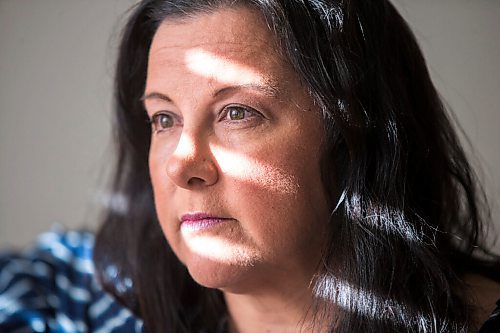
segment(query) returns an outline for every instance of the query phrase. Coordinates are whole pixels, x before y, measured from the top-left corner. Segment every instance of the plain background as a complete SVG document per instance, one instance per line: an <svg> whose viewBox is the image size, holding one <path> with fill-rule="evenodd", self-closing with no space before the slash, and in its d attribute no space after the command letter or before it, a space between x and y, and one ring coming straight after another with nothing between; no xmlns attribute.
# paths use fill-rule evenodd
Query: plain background
<svg viewBox="0 0 500 333"><path fill-rule="evenodd" d="M114 61L120 28L124 21L126 10L136 1L130 0L0 0L0 247L23 246L56 223L69 228L96 228L102 208L110 203L106 190L112 163L111 122L111 92ZM472 144L467 150L473 155L473 164L481 169L480 173L492 205L495 229L500 231L500 149L500 23L500 0L397 0L396 5L415 31L425 55L434 81L438 89L455 114ZM491 240L496 232L492 229L489 233ZM500 253L500 243L495 250Z"/></svg>

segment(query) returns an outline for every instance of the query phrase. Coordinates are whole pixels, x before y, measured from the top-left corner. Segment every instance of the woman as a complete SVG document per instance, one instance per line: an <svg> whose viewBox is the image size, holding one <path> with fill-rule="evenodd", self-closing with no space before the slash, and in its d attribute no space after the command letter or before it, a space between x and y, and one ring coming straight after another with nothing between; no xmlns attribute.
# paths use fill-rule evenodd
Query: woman
<svg viewBox="0 0 500 333"><path fill-rule="evenodd" d="M126 209L109 211L96 239L94 258L99 283L137 317L142 319L147 332L473 332L485 321L500 293L498 259L481 246L484 216L483 197L431 81L415 39L393 6L388 1L198 1L142 1L134 8L123 35L116 76L116 127L118 158L114 192L126 198ZM101 293L95 282L84 282L92 285L92 293ZM89 305L97 319L99 306ZM87 304L96 298L93 294L82 300ZM492 319L482 330L494 329ZM112 326L94 324L105 332ZM472 257L477 251L486 258ZM477 297L486 289L487 297Z"/></svg>

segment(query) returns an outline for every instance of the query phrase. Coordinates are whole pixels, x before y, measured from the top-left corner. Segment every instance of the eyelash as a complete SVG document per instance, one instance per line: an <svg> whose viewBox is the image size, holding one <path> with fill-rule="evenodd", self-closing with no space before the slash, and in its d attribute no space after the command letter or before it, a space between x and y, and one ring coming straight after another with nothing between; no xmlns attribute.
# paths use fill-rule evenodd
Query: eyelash
<svg viewBox="0 0 500 333"><path fill-rule="evenodd" d="M261 113L254 109L250 107L242 105L236 104L232 104L224 107L220 113L219 117L219 121L237 122L240 123L250 121L254 118L257 117L264 117ZM243 111L244 113L244 118L240 119L228 119L229 115L230 117L230 111L233 109L238 109Z"/></svg>
<svg viewBox="0 0 500 333"><path fill-rule="evenodd" d="M236 104L232 104L224 107L219 114L218 121L220 122L224 121L232 123L242 123L251 121L257 118L264 118L264 116L258 111L250 107L242 105ZM152 126L153 133L159 133L169 129L175 126L178 120L176 115L166 111L159 111L152 116L149 121ZM227 119L230 115L231 110L235 109L243 110L244 114L242 119ZM171 125L162 129L161 121L163 116L168 116Z"/></svg>
<svg viewBox="0 0 500 333"><path fill-rule="evenodd" d="M154 133L157 133L162 132L171 128L174 127L177 120L177 117L169 112L163 111L162 111L155 113L150 119L150 124L152 125L152 129ZM171 126L165 128L161 128L160 121L162 116L167 116L169 117L172 124Z"/></svg>

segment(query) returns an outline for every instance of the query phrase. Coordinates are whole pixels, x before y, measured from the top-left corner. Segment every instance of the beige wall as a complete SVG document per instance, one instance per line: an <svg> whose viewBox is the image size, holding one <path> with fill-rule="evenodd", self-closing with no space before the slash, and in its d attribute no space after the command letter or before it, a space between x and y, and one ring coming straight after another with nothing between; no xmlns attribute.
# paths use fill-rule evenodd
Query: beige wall
<svg viewBox="0 0 500 333"><path fill-rule="evenodd" d="M106 186L105 171L110 162L108 156L111 152L110 131L111 80L117 39L118 19L134 1L130 0L0 0L0 245L24 244L55 223L71 227L96 225L99 208L99 195Z"/></svg>
<svg viewBox="0 0 500 333"><path fill-rule="evenodd" d="M56 222L71 228L82 226L95 227L106 184L106 170L110 163L110 133L111 78L119 17L134 1L130 0L83 1L77 0L0 0L0 246L25 244ZM457 115L474 147L473 151L485 172L484 176L490 198L494 205L494 219L500 227L500 211L498 203L500 196L500 125L500 0L398 0L396 5L414 28L427 57L435 83Z"/></svg>
<svg viewBox="0 0 500 333"><path fill-rule="evenodd" d="M492 209L494 225L488 234L490 239L494 239L496 234L500 234L500 77L500 0L396 0L395 2L402 15L409 21L426 56L432 77L437 88L456 116L465 133L472 143L472 148L467 150L473 157L471 162L477 166L488 195ZM500 253L500 242L496 243L495 250Z"/></svg>

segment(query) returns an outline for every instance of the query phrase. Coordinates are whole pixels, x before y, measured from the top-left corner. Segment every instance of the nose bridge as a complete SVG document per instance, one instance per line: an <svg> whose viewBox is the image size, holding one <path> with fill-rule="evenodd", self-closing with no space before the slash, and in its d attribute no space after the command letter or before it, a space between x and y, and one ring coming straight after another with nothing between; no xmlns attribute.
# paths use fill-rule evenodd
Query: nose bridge
<svg viewBox="0 0 500 333"><path fill-rule="evenodd" d="M193 186L202 184L207 185L212 185L217 181L218 177L217 167L210 150L210 146L206 134L201 126L193 127L187 127L185 126L182 131L177 144L167 163L167 174L178 186L186 188L192 188Z"/></svg>
<svg viewBox="0 0 500 333"><path fill-rule="evenodd" d="M198 143L199 139L199 134L192 130L183 129L180 136L179 140L173 154L174 155L179 158L195 158L197 154L199 154L201 148Z"/></svg>
<svg viewBox="0 0 500 333"><path fill-rule="evenodd" d="M209 146L203 146L207 143L204 138L208 129L205 125L205 121L203 117L204 111L203 106L199 101L201 97L196 94L192 94L190 99L179 105L179 106L183 111L183 121L182 130L174 152L175 155L182 157L193 158L198 154L203 152Z"/></svg>

